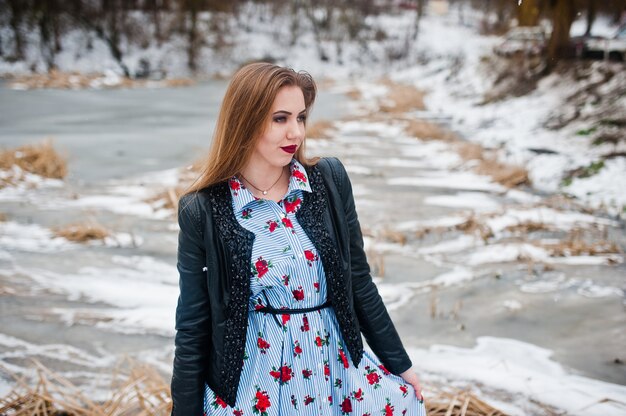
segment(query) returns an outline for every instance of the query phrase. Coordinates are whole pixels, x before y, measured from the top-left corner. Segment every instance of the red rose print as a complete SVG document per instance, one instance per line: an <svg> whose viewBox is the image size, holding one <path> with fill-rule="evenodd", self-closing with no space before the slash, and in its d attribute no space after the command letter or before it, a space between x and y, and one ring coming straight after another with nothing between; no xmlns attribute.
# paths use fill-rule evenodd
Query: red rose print
<svg viewBox="0 0 626 416"><path fill-rule="evenodd" d="M286 365L282 365L277 371L275 367L272 367L272 371L268 372L275 380L279 381L279 384L284 384L291 380L293 373L292 369L288 366Z"/></svg>
<svg viewBox="0 0 626 416"><path fill-rule="evenodd" d="M377 373L371 373L367 375L367 378L370 385L371 385L375 384L379 382L379 377Z"/></svg>
<svg viewBox="0 0 626 416"><path fill-rule="evenodd" d="M309 266L311 267L313 266L313 262L319 259L319 256L312 251L310 250L305 250L304 253L306 259Z"/></svg>
<svg viewBox="0 0 626 416"><path fill-rule="evenodd" d="M296 301L300 301L304 299L304 291L302 288L302 286L299 286L298 289L296 289L292 290L292 292L293 296Z"/></svg>
<svg viewBox="0 0 626 416"><path fill-rule="evenodd" d="M251 217L251 215L252 209L250 208L243 210L241 215L243 219L250 219Z"/></svg>
<svg viewBox="0 0 626 416"><path fill-rule="evenodd" d="M293 351L294 357L300 357L300 354L302 354L302 349L300 346L298 341L296 340L294 343Z"/></svg>
<svg viewBox="0 0 626 416"><path fill-rule="evenodd" d="M287 286L290 278L290 275L287 274L282 276L282 280L284 285Z"/></svg>
<svg viewBox="0 0 626 416"><path fill-rule="evenodd" d="M402 392L404 398L405 397L406 397L408 393L408 389L406 384L404 384L399 387Z"/></svg>
<svg viewBox="0 0 626 416"><path fill-rule="evenodd" d="M230 179L229 184L232 191L233 189L233 193L236 197L238 194L238 192L236 191L240 190L240 182L234 179Z"/></svg>
<svg viewBox="0 0 626 416"><path fill-rule="evenodd" d="M394 406L392 406L389 400L390 399L387 399L387 403L383 411L385 416L393 416L394 408Z"/></svg>
<svg viewBox="0 0 626 416"><path fill-rule="evenodd" d="M212 405L216 410L218 407L225 408L227 407L227 405L220 397L216 395L215 399L212 404Z"/></svg>
<svg viewBox="0 0 626 416"><path fill-rule="evenodd" d="M302 182L307 182L307 178L306 177L301 171L297 170L294 169L292 173L293 176L297 179Z"/></svg>
<svg viewBox="0 0 626 416"><path fill-rule="evenodd" d="M292 230L292 234L295 234L295 230L293 229L293 225L290 219L285 217L286 218L282 218L282 220L281 220L283 224L286 228L290 228Z"/></svg>
<svg viewBox="0 0 626 416"><path fill-rule="evenodd" d="M324 363L324 371L325 379L328 380L328 378L330 375L330 370L329 365L327 360L325 360Z"/></svg>
<svg viewBox="0 0 626 416"><path fill-rule="evenodd" d="M315 339L315 342L318 347L321 347L325 345L328 345L328 340L330 336L330 335L326 330L323 338L318 330L317 332L317 335Z"/></svg>
<svg viewBox="0 0 626 416"><path fill-rule="evenodd" d="M284 206L287 213L292 213L296 211L301 203L301 199L298 197L299 198L291 199L286 199L284 202Z"/></svg>
<svg viewBox="0 0 626 416"><path fill-rule="evenodd" d="M266 391L261 391L257 385L256 387L257 391L255 397L253 401L256 402L252 408L254 414L259 414L262 416L268 416L267 408L271 406L270 398Z"/></svg>
<svg viewBox="0 0 626 416"><path fill-rule="evenodd" d="M308 318L305 314L303 317L303 324L300 328L302 332L306 332L310 330L308 319Z"/></svg>
<svg viewBox="0 0 626 416"><path fill-rule="evenodd" d="M331 405L332 403L332 396L328 396L328 400Z"/></svg>
<svg viewBox="0 0 626 416"><path fill-rule="evenodd" d="M368 366L365 367L366 373L366 377L368 381L369 384L374 386L374 388L378 388L380 387L379 380L380 382L380 377L376 369L372 369Z"/></svg>
<svg viewBox="0 0 626 416"><path fill-rule="evenodd" d="M338 388L341 388L342 386L342 380L340 378L336 378L335 381L334 386Z"/></svg>
<svg viewBox="0 0 626 416"><path fill-rule="evenodd" d="M343 349L340 348L338 351L339 353L338 361L341 361L344 367L345 368L349 368L349 363Z"/></svg>
<svg viewBox="0 0 626 416"><path fill-rule="evenodd" d="M261 351L261 353L265 354L270 345L267 341L262 338L262 334L260 331L258 334L257 345L258 347Z"/></svg>
<svg viewBox="0 0 626 416"><path fill-rule="evenodd" d="M233 412L233 415L236 416L242 416L244 415L243 411L239 409L235 409Z"/></svg>
<svg viewBox="0 0 626 416"><path fill-rule="evenodd" d="M341 405L341 410L344 415L352 412L352 406L349 397L345 397Z"/></svg>
<svg viewBox="0 0 626 416"><path fill-rule="evenodd" d="M383 366L385 365L381 364L377 366L382 370L383 374L387 375L392 374Z"/></svg>
<svg viewBox="0 0 626 416"><path fill-rule="evenodd" d="M264 260L261 255L255 263L253 269L253 274L260 278L268 272L269 268L273 267L272 263L265 260Z"/></svg>
<svg viewBox="0 0 626 416"><path fill-rule="evenodd" d="M265 228L269 230L270 233L274 232L277 227L279 226L278 222L277 222L273 220L269 220L266 222L267 226Z"/></svg>
<svg viewBox="0 0 626 416"><path fill-rule="evenodd" d="M320 285L317 281L313 283L314 288L316 293L320 293L319 292Z"/></svg>
<svg viewBox="0 0 626 416"><path fill-rule="evenodd" d="M355 400L359 401L359 402L363 400L363 392L361 388L358 389L360 390L352 392L352 395Z"/></svg>
<svg viewBox="0 0 626 416"><path fill-rule="evenodd" d="M296 395L291 395L291 403L296 410L297 410L297 400L295 396Z"/></svg>
<svg viewBox="0 0 626 416"><path fill-rule="evenodd" d="M309 369L304 369L303 368L302 373L304 379L309 379L311 377L312 373L313 372Z"/></svg>
<svg viewBox="0 0 626 416"><path fill-rule="evenodd" d="M307 406L315 401L315 398L311 397L310 395L306 395L304 399L304 403L306 407Z"/></svg>
<svg viewBox="0 0 626 416"><path fill-rule="evenodd" d="M287 323L290 319L290 314L282 314L282 323L283 327L285 327Z"/></svg>

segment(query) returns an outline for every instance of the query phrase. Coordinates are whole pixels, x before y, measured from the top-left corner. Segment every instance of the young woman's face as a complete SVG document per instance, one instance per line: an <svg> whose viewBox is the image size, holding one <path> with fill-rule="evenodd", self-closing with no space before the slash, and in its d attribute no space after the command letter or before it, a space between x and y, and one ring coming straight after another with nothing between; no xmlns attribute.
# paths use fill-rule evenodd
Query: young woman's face
<svg viewBox="0 0 626 416"><path fill-rule="evenodd" d="M289 164L295 153L302 143L305 137L306 108L302 90L296 86L285 86L279 90L271 108L270 117L262 134L257 140L252 157L253 163L265 164L267 168L276 167L282 167Z"/></svg>

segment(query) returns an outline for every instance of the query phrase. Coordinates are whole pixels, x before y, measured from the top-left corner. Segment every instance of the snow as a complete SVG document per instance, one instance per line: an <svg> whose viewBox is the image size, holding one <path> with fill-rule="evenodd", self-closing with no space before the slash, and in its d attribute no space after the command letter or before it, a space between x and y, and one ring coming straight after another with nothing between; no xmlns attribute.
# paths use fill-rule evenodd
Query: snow
<svg viewBox="0 0 626 416"><path fill-rule="evenodd" d="M551 359L553 351L531 344L511 339L482 336L476 339L476 345L470 348L457 347L448 345L433 345L428 349L411 348L408 352L418 373L444 375L457 381L466 379L472 390L478 389L475 383L480 383L481 389L490 388L510 393L507 411L514 415L533 414L532 402L539 402L554 406L571 415L599 416L622 415L626 410L626 386L608 383L577 375ZM424 390L424 396L428 397L427 386Z"/></svg>
<svg viewBox="0 0 626 416"><path fill-rule="evenodd" d="M590 147L588 138L575 135L578 125L560 130L549 130L543 125L549 115L560 107L574 88L556 74L541 80L536 90L525 96L479 105L493 80L480 61L502 39L494 36L480 36L473 27L460 25L451 17L424 17L419 39L406 62L393 62L384 57L393 44L372 44L370 53L364 55L356 43L345 42L341 58L331 41L323 43L332 61L323 63L316 55L312 35L304 33L292 49L287 50L281 37L288 36L288 25L260 21L252 7L244 6L242 20L254 30L240 30L231 35L235 47L227 52L213 51L200 54L199 65L208 72L227 75L245 61L273 56L279 63L310 71L316 79L328 77L336 81L330 91L357 90L363 98L355 111L364 114L377 110L377 104L390 90L376 79L382 74L425 90L427 111L417 111L407 116L445 122L465 139L493 150L500 160L525 166L536 191L570 193L589 207L606 209L610 214L620 214L626 204L626 158L610 158L596 175L574 179L568 187L561 184L566 171L590 164L607 151L607 147ZM401 122L341 121L333 125L352 155L371 153L359 145L391 142L399 147L394 157L374 158L369 165L345 164L350 175L374 176L387 168L409 168L411 173L384 179L386 185L441 189L447 194L424 197L425 206L473 209L495 235L490 244L473 235L462 235L417 249L366 239L366 247L423 258L446 270L420 282L394 284L375 279L385 303L391 312L407 306L416 294L436 288L463 285L482 276L480 270L491 264L525 261L567 265L603 265L623 262L622 255L552 257L546 249L526 242L500 242L507 227L533 222L564 231L593 226L616 226L620 223L599 216L536 206L542 198L528 190L508 189L486 177L471 172L449 143L408 138ZM434 378L441 377L510 393L511 401L498 401L496 406L517 415L534 413L531 401L550 404L569 414L614 415L626 413L626 387L579 376L552 360L550 350L516 340L480 336L472 348L443 345L409 351L418 372ZM24 267L16 270L35 281L36 286L89 304L80 308L58 307L47 311L68 325L91 322L104 330L126 333L173 335L178 279L176 268L151 256L110 256L110 267L80 267L74 274ZM162 220L170 218L173 211L147 201L158 187L177 185L180 171L166 170L108 184L101 193L81 196L74 200L38 197L37 189L64 186L62 182L25 174L26 181L0 190L0 201L36 200L43 209L96 208L119 214ZM93 49L86 53L84 33L75 30L64 37L64 50L55 60L60 70L104 73L90 86L100 88L121 83L120 70L102 41L93 38ZM0 221L0 260L12 261L14 251L49 253L78 249L79 245L56 237L46 227ZM624 297L623 289L599 283L592 278L569 278L562 272L549 272L515 282L521 293L536 294L570 290L586 298ZM109 367L112 361L65 345L35 345L0 333L0 345L13 351L0 355L1 360L39 355L94 367ZM177 37L160 48L153 44L144 49L125 44L125 61L133 71L142 57L172 76L187 76L184 38ZM393 229L400 231L453 227L467 221L468 215L454 214L433 218L396 222ZM367 18L371 26L381 25L395 41L412 22L410 13ZM103 244L130 247L142 240L120 232ZM28 65L23 62L9 63L0 59L0 73L28 73ZM361 198L371 195L371 189L361 184L353 184L359 207L377 202ZM26 48L27 59L40 72L44 66L36 47ZM519 299L505 299L500 307L516 313L526 306ZM333 149L333 140L310 140L307 145L316 150ZM593 33L608 35L614 28L600 18ZM510 201L532 206L525 208L509 208ZM0 178L23 173L16 171L1 171ZM572 27L572 35L581 31L580 19ZM531 149L541 149L556 152L539 154ZM592 79L599 76L599 68L593 67ZM0 382L0 396L8 390ZM456 264L446 263L454 255ZM175 223L167 229L177 231Z"/></svg>

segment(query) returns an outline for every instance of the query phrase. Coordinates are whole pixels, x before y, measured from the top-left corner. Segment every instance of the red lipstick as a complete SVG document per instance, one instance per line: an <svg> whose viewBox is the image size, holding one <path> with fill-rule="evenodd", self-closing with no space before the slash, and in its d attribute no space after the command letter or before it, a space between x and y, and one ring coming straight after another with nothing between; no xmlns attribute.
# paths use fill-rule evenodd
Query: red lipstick
<svg viewBox="0 0 626 416"><path fill-rule="evenodd" d="M297 149L297 145L289 145L291 146L287 146L281 147L281 149L288 153L292 154L295 153L296 149Z"/></svg>

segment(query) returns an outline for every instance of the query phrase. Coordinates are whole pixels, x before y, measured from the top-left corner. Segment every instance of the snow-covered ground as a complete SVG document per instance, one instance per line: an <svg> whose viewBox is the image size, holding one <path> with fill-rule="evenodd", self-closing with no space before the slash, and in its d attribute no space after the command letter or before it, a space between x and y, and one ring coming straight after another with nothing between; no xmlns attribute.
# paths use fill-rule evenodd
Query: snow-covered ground
<svg viewBox="0 0 626 416"><path fill-rule="evenodd" d="M389 90L378 81L382 74L425 90L427 111L413 116L445 121L465 139L498 151L499 159L527 167L535 189L509 189L471 170L449 143L409 137L398 121L335 121L336 137L331 140L316 139L308 142L311 154L340 156L351 175L362 225L370 229L365 242L381 293L407 340L408 350L425 385L469 387L490 403L514 415L539 414L547 406L565 414L617 415L626 413L626 386L613 368L604 370L606 356L624 357L615 348L623 339L623 254L613 253L563 255L554 251L555 241L579 229L593 237L623 230L622 219L546 203L539 193L567 191L592 208L602 206L611 214L623 214L626 165L623 157L610 158L596 176L574 179L568 187L561 185L564 172L593 162L608 150L574 133L583 126L575 125L554 131L542 126L548 114L558 110L569 93L568 81L555 76L548 77L529 95L478 106L493 80L485 72L480 59L501 39L477 34L475 28L459 25L456 16L427 16L422 22L418 42L403 63L387 59L387 53L403 42L403 32L413 22L410 13L374 17L370 23L387 30L388 40L372 44L366 54L355 43L344 43L340 60L334 44L325 44L332 60L323 63L315 53L313 36L304 31L293 48L285 49L288 25L259 19L251 8L248 18L251 31L233 32L233 51L202 54L199 64L209 72L229 72L242 62L267 57L312 73L317 79L332 78L332 91L359 90L362 99L350 109L355 115L373 111ZM106 182L69 198L60 183L30 178L31 186L1 188L0 196L10 220L0 223L0 295L11 299L9 309L36 331L25 333L6 319L0 335L0 365L16 374L32 374L25 362L34 357L57 366L64 375L85 380L95 397L105 386L94 381L122 354L128 352L168 373L170 368L177 275L173 266L177 229L166 207L145 201L152 194L176 183L180 171L168 169ZM86 210L108 218L116 239L88 248L52 236L48 227L29 222L50 215L78 215ZM81 50L81 37L73 33L64 45L76 45L57 60L61 69L116 73L117 66L99 40L89 54ZM142 57L163 64L171 76L185 75L183 48L178 40L159 48L129 48L126 58L131 69ZM432 296L447 297L471 305L456 308L452 318L428 317ZM566 325L587 340L600 335L606 338L606 349L583 342L569 345L570 335L560 330ZM514 229L529 223L542 226L535 239L516 235ZM580 375L578 368L607 374L620 385ZM28 71L27 64L0 62L0 72ZM485 234L458 231L470 218ZM588 366L567 354L578 348L587 355ZM140 224L131 236L123 230L127 223ZM104 137L98 145L106 148L116 137ZM536 154L528 148L550 149L553 153ZM0 396L12 386L6 381L0 384ZM572 324L562 309L571 304ZM21 201L29 201L29 213L23 215ZM37 61L37 51L28 49L28 59ZM423 347L437 336L446 341ZM47 337L37 337L37 331L48 331ZM611 31L600 22L600 30Z"/></svg>

